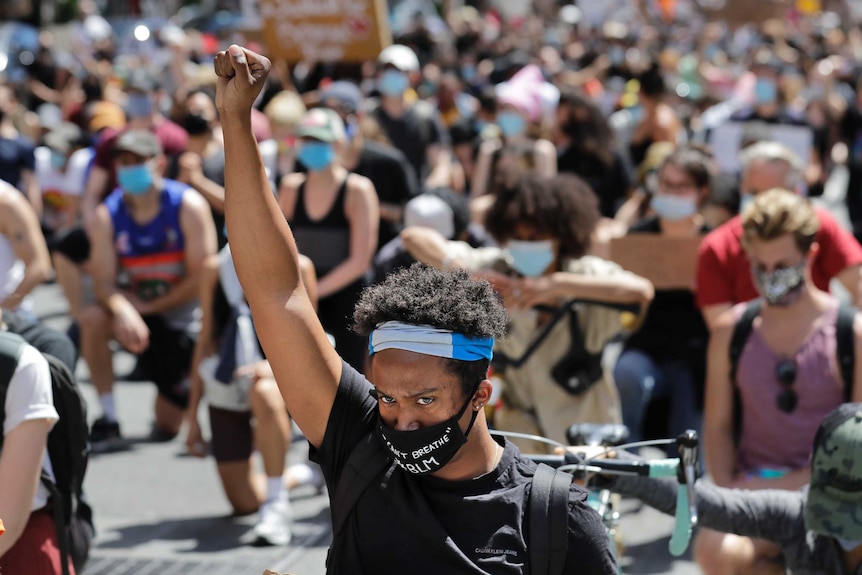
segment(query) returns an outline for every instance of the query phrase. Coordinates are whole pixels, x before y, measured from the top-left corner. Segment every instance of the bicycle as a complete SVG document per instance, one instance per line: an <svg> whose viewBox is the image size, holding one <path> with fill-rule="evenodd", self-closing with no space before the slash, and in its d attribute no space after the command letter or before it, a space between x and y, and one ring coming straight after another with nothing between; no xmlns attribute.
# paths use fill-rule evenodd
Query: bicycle
<svg viewBox="0 0 862 575"><path fill-rule="evenodd" d="M515 432L492 430L493 435L531 440L544 443L564 450L562 454L523 454L537 463L543 463L557 469L575 474L595 473L621 475L636 475L653 478L676 477L678 484L674 528L669 544L669 553L676 557L683 555L689 547L692 533L697 524L697 512L695 491L698 439L696 431L688 431L673 439L662 439L623 443L628 436L628 430L623 425L603 424L577 424L570 427L567 437L572 444L606 447L604 451L586 458L581 457L559 442L540 436ZM604 525L610 541L610 547L619 566L615 537L620 518L619 512L614 509L612 491L606 488L597 489L591 488L588 503L599 515ZM599 458L613 451L650 446L661 446L676 444L678 457L624 461ZM622 575L621 565L617 571Z"/></svg>

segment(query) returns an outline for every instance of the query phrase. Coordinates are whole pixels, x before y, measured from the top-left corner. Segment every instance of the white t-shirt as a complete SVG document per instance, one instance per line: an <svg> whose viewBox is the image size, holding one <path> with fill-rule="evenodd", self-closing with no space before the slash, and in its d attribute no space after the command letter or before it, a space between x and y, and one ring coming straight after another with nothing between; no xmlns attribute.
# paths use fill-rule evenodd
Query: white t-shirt
<svg viewBox="0 0 862 575"><path fill-rule="evenodd" d="M65 171L61 172L54 168L51 161L52 150L44 145L35 149L35 170L38 183L43 197L44 209L43 221L51 230L56 229L60 214L70 207L67 198L71 196L80 197L83 193L85 187L88 168L94 155L94 149L86 148L73 152L68 161Z"/></svg>
<svg viewBox="0 0 862 575"><path fill-rule="evenodd" d="M60 419L54 406L50 370L47 362L40 352L28 344L23 349L15 372L8 386L5 403L5 419L3 429L4 437L19 425L26 421L44 419L48 419L55 423ZM31 509L35 510L46 506L49 495L47 490L40 482ZM55 476L46 450L43 461L43 468L51 478Z"/></svg>

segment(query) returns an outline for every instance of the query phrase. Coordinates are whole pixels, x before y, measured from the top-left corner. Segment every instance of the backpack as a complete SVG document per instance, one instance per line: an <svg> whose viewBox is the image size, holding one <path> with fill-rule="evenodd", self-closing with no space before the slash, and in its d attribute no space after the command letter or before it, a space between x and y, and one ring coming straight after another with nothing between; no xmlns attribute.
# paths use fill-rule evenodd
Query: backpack
<svg viewBox="0 0 862 575"><path fill-rule="evenodd" d="M89 450L86 403L79 391L76 379L67 366L52 355L42 353L50 368L54 406L60 417L48 435L47 450L54 471L55 481L51 480L43 469L41 481L50 493L49 506L53 513L61 555L63 575L68 575L68 560L70 556L77 572L81 572L88 557L94 532L91 508L83 498L82 485L87 466ZM5 418L5 402L8 386L17 367L21 353L26 342L17 335L0 331L0 425ZM0 447L4 438L0 434Z"/></svg>
<svg viewBox="0 0 862 575"><path fill-rule="evenodd" d="M739 360L753 328L754 319L760 314L763 304L762 299L756 299L748 303L742 315L735 325L732 335L729 349L730 363L730 378L733 383L734 403L734 437L737 444L741 435L742 415L742 404L736 377ZM855 352L854 348L855 340L853 326L857 309L851 305L842 303L839 308L836 323L836 339L837 347L836 352L839 368L844 386L844 402L850 402L854 381Z"/></svg>
<svg viewBox="0 0 862 575"><path fill-rule="evenodd" d="M528 506L528 518L529 532L527 540L530 555L531 573L535 575L561 575L564 569L568 542L568 504L572 475L552 468L544 464L539 464L533 477ZM337 549L343 529L355 505L366 489L376 481L385 480L398 467L380 447L379 441L372 432L365 435L349 456L331 499L333 541L327 554L326 564L328 573L344 573L347 567L340 564Z"/></svg>

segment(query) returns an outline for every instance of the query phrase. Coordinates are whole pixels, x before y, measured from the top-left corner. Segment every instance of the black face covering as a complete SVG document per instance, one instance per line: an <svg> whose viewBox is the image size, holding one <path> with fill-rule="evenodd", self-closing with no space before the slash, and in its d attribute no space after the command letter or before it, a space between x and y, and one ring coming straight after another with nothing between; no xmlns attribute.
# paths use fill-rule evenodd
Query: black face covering
<svg viewBox="0 0 862 575"><path fill-rule="evenodd" d="M436 472L449 463L458 451L467 442L467 435L471 430L479 411L474 411L466 431L462 432L459 423L461 417L470 404L478 384L470 394L464 405L455 416L440 423L412 431L400 431L388 428L378 414L377 434L387 449L391 458L403 469L411 474L420 475Z"/></svg>
<svg viewBox="0 0 862 575"><path fill-rule="evenodd" d="M210 130L209 121L200 114L189 113L183 118L182 127L186 130L188 134L192 136L205 134Z"/></svg>

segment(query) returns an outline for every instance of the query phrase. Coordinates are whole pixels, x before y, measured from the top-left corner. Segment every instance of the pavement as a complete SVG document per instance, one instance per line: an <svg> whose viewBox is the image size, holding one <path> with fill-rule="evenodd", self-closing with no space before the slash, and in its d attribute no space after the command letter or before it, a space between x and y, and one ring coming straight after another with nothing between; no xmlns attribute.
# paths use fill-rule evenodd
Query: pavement
<svg viewBox="0 0 862 575"><path fill-rule="evenodd" d="M129 439L127 451L92 456L84 486L94 510L97 534L90 561L81 575L261 575L265 569L298 575L322 575L331 532L327 495L303 487L290 494L295 520L292 543L284 548L251 546L255 516L234 517L222 492L213 460L187 456L182 437L166 443L149 443L146 439L150 430L155 389L149 382L116 381L117 411L124 435ZM667 549L674 519L631 500L623 500L620 509L622 516L620 527L625 553L621 563L626 574L698 575L700 571L691 560L690 551L681 558L673 558ZM64 297L56 284L44 284L34 291L34 311L50 326L64 331L70 324ZM816 201L831 210L846 226L847 220L842 201L847 174L839 168L833 175L822 198ZM97 397L88 380L86 365L82 360L76 371L89 406L90 422L100 414ZM115 374L130 373L134 363L132 356L116 348L114 355ZM308 451L305 442L300 440L292 443L288 463L304 460ZM207 430L206 410L201 411L201 422Z"/></svg>

